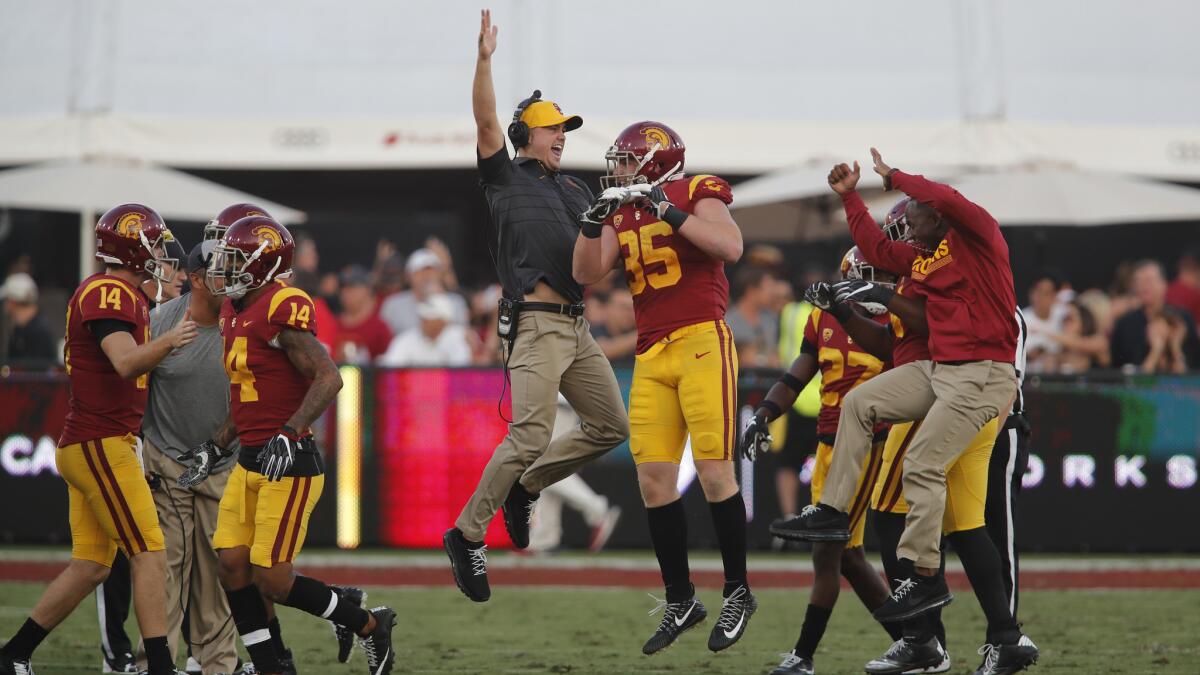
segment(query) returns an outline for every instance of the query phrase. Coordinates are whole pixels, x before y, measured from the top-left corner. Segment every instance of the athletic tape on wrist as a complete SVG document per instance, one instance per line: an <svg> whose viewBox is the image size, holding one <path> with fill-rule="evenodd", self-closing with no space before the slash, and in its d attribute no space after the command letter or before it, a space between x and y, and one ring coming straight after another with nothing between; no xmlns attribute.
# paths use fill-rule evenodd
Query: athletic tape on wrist
<svg viewBox="0 0 1200 675"><path fill-rule="evenodd" d="M673 230L678 231L688 218L688 213L673 205L669 205L662 217L662 220L672 227Z"/></svg>
<svg viewBox="0 0 1200 675"><path fill-rule="evenodd" d="M782 415L782 409L774 402L765 398L759 405L759 409L765 409L768 413L768 421L772 421Z"/></svg>
<svg viewBox="0 0 1200 675"><path fill-rule="evenodd" d="M780 382L795 392L801 392L805 386L800 380L789 372L785 372L779 379Z"/></svg>

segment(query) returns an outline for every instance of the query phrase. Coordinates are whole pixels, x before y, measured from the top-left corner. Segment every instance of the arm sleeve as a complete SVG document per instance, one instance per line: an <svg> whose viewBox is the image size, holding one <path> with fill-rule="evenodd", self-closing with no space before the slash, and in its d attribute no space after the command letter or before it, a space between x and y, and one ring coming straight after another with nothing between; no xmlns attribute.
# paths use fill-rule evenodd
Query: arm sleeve
<svg viewBox="0 0 1200 675"><path fill-rule="evenodd" d="M817 359L819 353L816 330L816 323L820 310L815 308L810 314L806 322L800 349L800 354L808 354Z"/></svg>
<svg viewBox="0 0 1200 675"><path fill-rule="evenodd" d="M919 257L915 247L907 243L890 240L874 221L861 197L855 190L842 196L843 204L853 240L868 262L873 265L901 276L910 275L913 262Z"/></svg>
<svg viewBox="0 0 1200 675"><path fill-rule="evenodd" d="M114 333L122 332L126 332L132 335L136 324L118 319L104 318L106 319L97 319L89 321L85 324L95 337L97 342L101 342L108 336Z"/></svg>
<svg viewBox="0 0 1200 675"><path fill-rule="evenodd" d="M689 185L689 204L693 205L702 199L713 198L718 199L727 205L733 202L731 187L728 182L719 177L710 175L699 175L693 177Z"/></svg>
<svg viewBox="0 0 1200 675"><path fill-rule="evenodd" d="M303 290L293 287L288 287L278 291L271 297L268 315L268 323L272 329L274 335L281 328L289 328L317 334L317 324L314 304L309 295Z"/></svg>
<svg viewBox="0 0 1200 675"><path fill-rule="evenodd" d="M949 224L964 234L988 241L999 235L999 226L995 219L983 208L967 199L956 190L948 185L929 180L920 175L911 175L895 169L891 175L891 183L894 188L904 192L917 201L930 205L941 213L950 216Z"/></svg>
<svg viewBox="0 0 1200 675"><path fill-rule="evenodd" d="M500 149L488 157L481 157L476 148L477 158L477 164L482 183L487 184L500 185L507 184L512 170L512 163L509 157L506 145L502 145Z"/></svg>

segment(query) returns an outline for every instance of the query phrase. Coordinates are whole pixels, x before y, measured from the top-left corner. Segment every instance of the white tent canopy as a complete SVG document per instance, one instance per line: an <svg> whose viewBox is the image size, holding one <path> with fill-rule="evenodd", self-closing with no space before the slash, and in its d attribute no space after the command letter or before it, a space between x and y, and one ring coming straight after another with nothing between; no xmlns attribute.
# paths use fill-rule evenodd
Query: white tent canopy
<svg viewBox="0 0 1200 675"><path fill-rule="evenodd" d="M95 263L93 259L95 239L91 232L98 214L118 204L131 202L144 203L154 208L166 219L208 221L224 207L234 203L250 202L261 206L283 224L303 223L306 217L303 212L176 170L142 163L110 161L54 161L0 172L0 207L76 212L81 213L81 276L86 276Z"/></svg>

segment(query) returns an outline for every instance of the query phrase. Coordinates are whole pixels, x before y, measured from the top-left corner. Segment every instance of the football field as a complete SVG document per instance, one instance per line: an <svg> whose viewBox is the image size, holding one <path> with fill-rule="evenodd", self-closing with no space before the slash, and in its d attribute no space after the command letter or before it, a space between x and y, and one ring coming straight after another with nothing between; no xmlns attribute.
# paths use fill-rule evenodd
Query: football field
<svg viewBox="0 0 1200 675"><path fill-rule="evenodd" d="M644 658L639 648L657 624L658 616L646 616L654 603L643 588L576 586L496 585L490 603L470 603L454 587L368 586L371 606L386 603L398 609L400 620L394 635L400 656L395 673L767 673L795 641L807 599L807 589L763 588L756 591L760 606L743 641L727 652L713 656L704 646L720 605L719 591L702 587L698 596L708 606L711 618L662 655ZM1200 589L1074 589L1029 590L1022 595L1021 621L1043 652L1035 673L1200 673ZM850 590L845 588L817 656L818 673L859 673L864 663L888 647L888 637L869 617ZM100 672L96 614L90 598L39 650L35 660L38 673L71 675ZM365 673L363 655L356 651L349 665L336 664L334 641L328 624L283 607L279 615L301 674ZM983 618L969 590L956 587L956 600L945 613L954 673L970 673L980 662L975 652L983 635ZM11 635L45 584L38 581L0 581L0 634ZM608 562L636 559L628 554ZM128 632L137 635L131 618Z"/></svg>

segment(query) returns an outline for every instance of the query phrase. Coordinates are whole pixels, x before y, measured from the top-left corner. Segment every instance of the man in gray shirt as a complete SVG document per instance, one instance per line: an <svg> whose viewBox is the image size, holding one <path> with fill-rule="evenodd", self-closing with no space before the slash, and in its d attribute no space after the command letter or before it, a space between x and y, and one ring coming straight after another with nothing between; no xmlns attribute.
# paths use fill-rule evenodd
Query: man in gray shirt
<svg viewBox="0 0 1200 675"><path fill-rule="evenodd" d="M189 466L182 463L191 449L218 435L229 414L229 381L224 367L221 337L217 323L222 300L209 293L205 283L205 270L216 241L205 241L193 248L185 263L192 291L158 306L151 314L151 335L160 336L189 314L199 327L195 341L169 355L153 370L143 424L144 462L147 473L158 478L153 494L166 543L168 580L166 590L169 640L173 656L186 605L191 629L187 640L205 675L234 672L238 666L235 626L218 577L218 558L211 545L220 501L236 451L214 463L208 479L188 489L176 482Z"/></svg>

